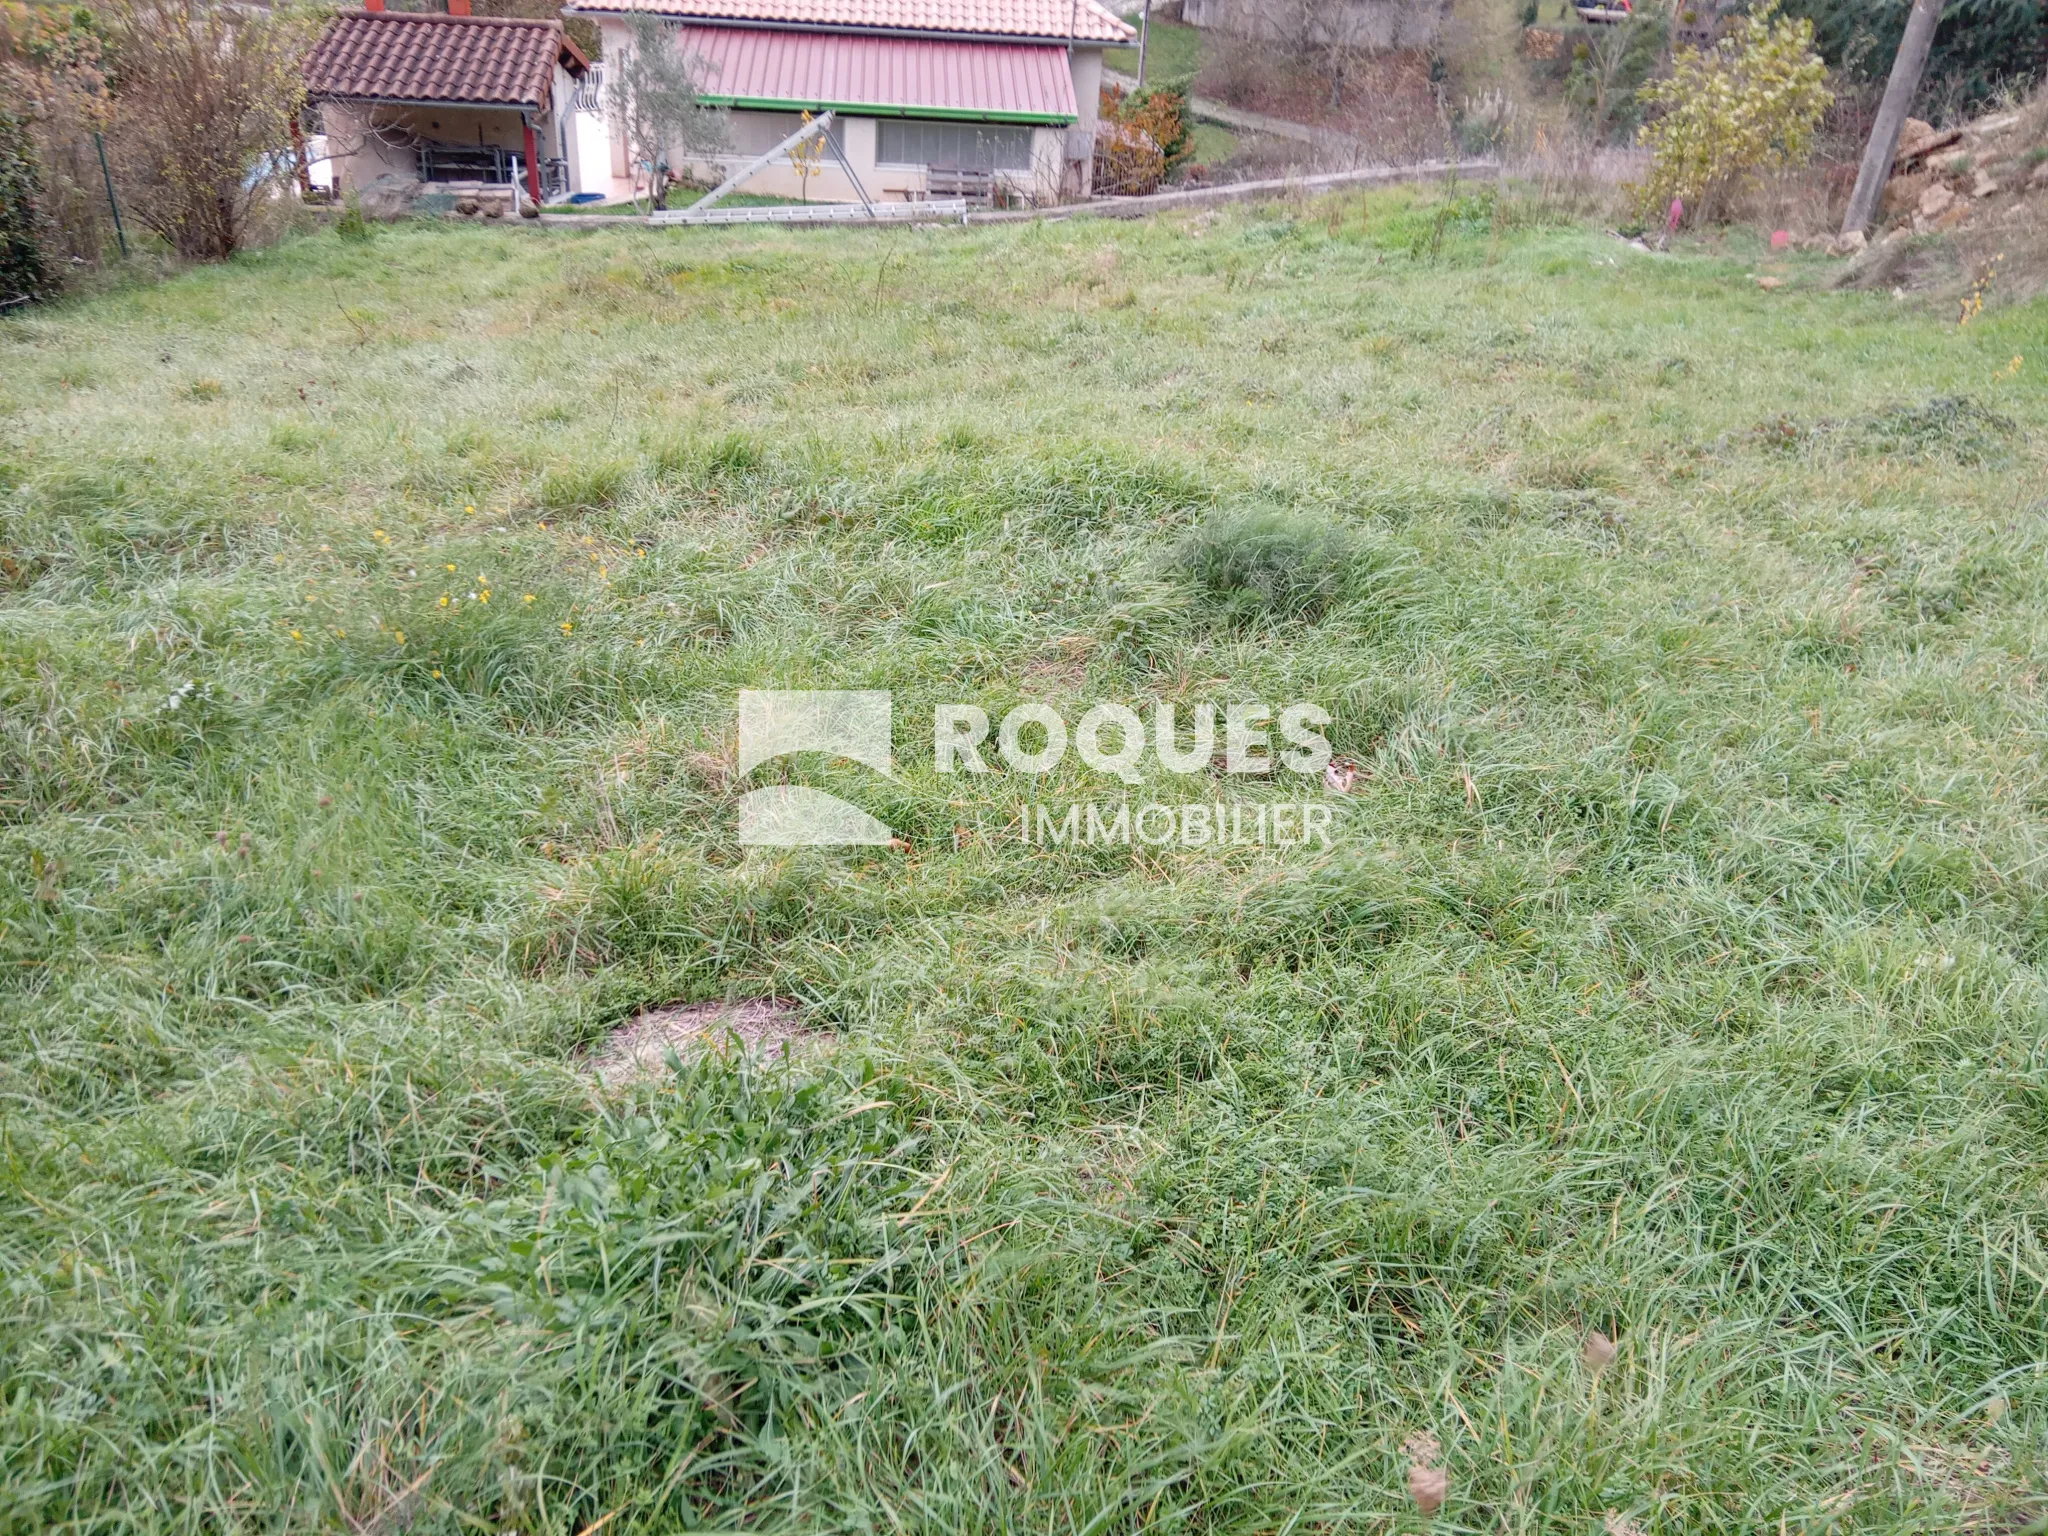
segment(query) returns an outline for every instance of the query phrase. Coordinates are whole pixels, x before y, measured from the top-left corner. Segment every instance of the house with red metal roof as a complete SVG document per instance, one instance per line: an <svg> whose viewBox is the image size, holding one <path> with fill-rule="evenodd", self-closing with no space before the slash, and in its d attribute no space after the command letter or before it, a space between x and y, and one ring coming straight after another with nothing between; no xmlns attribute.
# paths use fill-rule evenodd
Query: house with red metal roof
<svg viewBox="0 0 2048 1536"><path fill-rule="evenodd" d="M317 111L333 186L346 193L383 179L409 187L422 183L460 194L466 191L516 209L522 192L532 203L573 190L568 172L575 162L576 86L588 73L589 63L558 21L473 16L469 0L449 0L450 12L387 12L382 0L368 0L367 9L334 14L302 65L309 102Z"/></svg>
<svg viewBox="0 0 2048 1536"><path fill-rule="evenodd" d="M1135 30L1096 0L574 0L563 9L597 21L605 59L619 59L631 45L631 17L658 16L677 47L690 57L702 100L730 110L726 152L692 168L715 182L772 149L801 125L804 114L831 113L832 154L814 157L808 179L786 155L756 169L739 190L819 201L900 201L994 189L1037 203L1087 195L1104 48L1128 43ZM616 198L632 195L636 182L622 131L609 124L611 191Z"/></svg>

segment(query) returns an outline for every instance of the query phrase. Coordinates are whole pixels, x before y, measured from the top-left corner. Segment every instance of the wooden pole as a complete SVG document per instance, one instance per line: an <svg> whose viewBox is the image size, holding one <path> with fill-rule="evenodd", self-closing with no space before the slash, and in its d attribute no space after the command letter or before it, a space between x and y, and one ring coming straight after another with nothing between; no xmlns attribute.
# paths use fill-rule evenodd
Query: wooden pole
<svg viewBox="0 0 2048 1536"><path fill-rule="evenodd" d="M1147 49L1149 38L1149 15L1151 7L1151 0L1145 0L1141 15L1140 38L1138 56L1137 79L1137 91L1142 93L1145 85L1147 61Z"/></svg>
<svg viewBox="0 0 2048 1536"><path fill-rule="evenodd" d="M522 116L523 144L526 162L525 173L530 199L537 209L542 201L541 176L538 158L536 137L531 120Z"/></svg>
<svg viewBox="0 0 2048 1536"><path fill-rule="evenodd" d="M1868 142L1842 228L1842 235L1861 234L1872 222L1891 171L1903 125L1921 82L1945 0L1914 0L1882 101Z"/></svg>

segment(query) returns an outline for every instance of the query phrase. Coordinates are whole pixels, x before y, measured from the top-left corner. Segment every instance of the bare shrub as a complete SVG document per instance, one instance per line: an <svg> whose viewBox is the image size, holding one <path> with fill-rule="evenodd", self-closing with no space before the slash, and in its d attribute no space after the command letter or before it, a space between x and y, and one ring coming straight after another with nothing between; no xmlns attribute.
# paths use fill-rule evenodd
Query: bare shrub
<svg viewBox="0 0 2048 1536"><path fill-rule="evenodd" d="M108 141L136 217L187 260L222 260L242 245L254 210L280 193L291 177L290 132L304 99L299 62L311 38L311 19L285 10L268 12L205 0L120 0L111 13L114 89L108 119Z"/></svg>
<svg viewBox="0 0 2048 1536"><path fill-rule="evenodd" d="M1326 59L1295 53L1281 43L1250 40L1209 51L1196 84L1196 92L1243 108L1315 127L1328 139L1346 141L1342 146L1319 146L1314 160L1332 170L1366 162L1394 164L1443 156L1453 141L1426 55L1412 50L1360 50L1346 57L1341 98L1334 106Z"/></svg>
<svg viewBox="0 0 2048 1536"><path fill-rule="evenodd" d="M1533 217L1570 221L1617 217L1627 207L1626 185L1643 174L1648 164L1647 153L1600 144L1584 125L1540 126L1523 142L1513 141L1503 155L1502 182L1530 207Z"/></svg>
<svg viewBox="0 0 2048 1536"><path fill-rule="evenodd" d="M1165 157L1158 145L1143 129L1104 118L1096 123L1093 151L1092 185L1099 196L1142 196L1156 191L1165 173Z"/></svg>
<svg viewBox="0 0 2048 1536"><path fill-rule="evenodd" d="M0 8L0 97L25 124L36 164L37 194L36 236L42 252L46 283L55 286L76 264L97 265L115 240L93 133L103 125L106 103L100 32L90 12Z"/></svg>
<svg viewBox="0 0 2048 1536"><path fill-rule="evenodd" d="M1145 195L1155 191L1169 170L1185 159L1193 146L1186 120L1186 95L1178 89L1164 88L1133 94L1113 85L1101 91L1100 116L1095 133L1093 184L1098 192L1113 195Z"/></svg>

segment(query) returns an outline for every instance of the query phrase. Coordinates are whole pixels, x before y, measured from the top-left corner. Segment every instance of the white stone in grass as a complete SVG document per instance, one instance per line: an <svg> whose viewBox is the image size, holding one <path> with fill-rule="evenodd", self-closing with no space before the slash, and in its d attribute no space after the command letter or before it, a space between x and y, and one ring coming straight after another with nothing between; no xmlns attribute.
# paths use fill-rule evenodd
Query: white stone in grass
<svg viewBox="0 0 2048 1536"><path fill-rule="evenodd" d="M667 1075L670 1052L685 1065L709 1053L737 1050L750 1059L764 1062L799 1058L825 1050L833 1039L828 1033L808 1027L794 1007L776 1000L758 999L734 1003L714 1002L669 1005L641 1012L614 1030L588 1061L606 1088L619 1089L638 1079Z"/></svg>

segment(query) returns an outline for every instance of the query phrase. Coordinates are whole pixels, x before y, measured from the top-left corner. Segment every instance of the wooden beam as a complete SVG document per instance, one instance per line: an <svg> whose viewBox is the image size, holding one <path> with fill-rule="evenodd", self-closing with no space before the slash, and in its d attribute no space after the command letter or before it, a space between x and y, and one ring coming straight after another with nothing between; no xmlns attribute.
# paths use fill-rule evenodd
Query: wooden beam
<svg viewBox="0 0 2048 1536"><path fill-rule="evenodd" d="M1945 0L1914 0L1904 32L1871 134L1842 226L1841 235L1862 234L1874 219L1893 165L1902 128L1921 82Z"/></svg>
<svg viewBox="0 0 2048 1536"><path fill-rule="evenodd" d="M800 127L775 146L733 172L717 187L683 212L707 212L720 200L748 178L805 139L828 128L834 117L834 110L828 109L818 117Z"/></svg>

